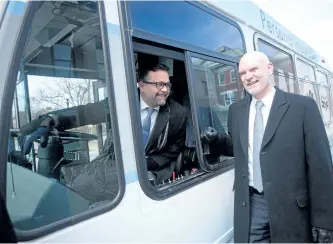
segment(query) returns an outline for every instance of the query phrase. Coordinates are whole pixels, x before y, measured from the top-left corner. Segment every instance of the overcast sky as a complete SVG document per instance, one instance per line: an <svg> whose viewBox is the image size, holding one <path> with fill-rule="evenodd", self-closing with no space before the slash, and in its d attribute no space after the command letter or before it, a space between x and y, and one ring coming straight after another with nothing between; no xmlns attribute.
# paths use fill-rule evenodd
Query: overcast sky
<svg viewBox="0 0 333 244"><path fill-rule="evenodd" d="M333 0L251 0L266 12L301 39L303 40L324 57L331 67L333 67Z"/></svg>

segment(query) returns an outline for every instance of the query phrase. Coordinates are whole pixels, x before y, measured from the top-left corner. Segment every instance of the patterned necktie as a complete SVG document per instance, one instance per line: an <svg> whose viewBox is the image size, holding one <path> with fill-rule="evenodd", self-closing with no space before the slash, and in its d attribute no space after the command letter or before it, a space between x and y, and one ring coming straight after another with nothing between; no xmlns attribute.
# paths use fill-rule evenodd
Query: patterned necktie
<svg viewBox="0 0 333 244"><path fill-rule="evenodd" d="M149 138L151 125L151 117L153 113L154 109L152 108L147 108L148 113L145 119L143 120L142 125L143 133L144 145L146 145Z"/></svg>
<svg viewBox="0 0 333 244"><path fill-rule="evenodd" d="M263 190L263 186L261 173L260 158L260 153L264 132L264 125L263 118L261 110L264 104L260 101L257 101L255 106L256 108L256 112L254 124L253 141L253 180L254 188L255 188L260 192L264 191Z"/></svg>

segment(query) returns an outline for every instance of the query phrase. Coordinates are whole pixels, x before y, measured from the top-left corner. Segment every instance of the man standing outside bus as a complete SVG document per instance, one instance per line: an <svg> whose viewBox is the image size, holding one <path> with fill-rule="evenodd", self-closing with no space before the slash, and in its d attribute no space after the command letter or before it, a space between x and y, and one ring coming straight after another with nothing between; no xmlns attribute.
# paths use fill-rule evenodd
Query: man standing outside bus
<svg viewBox="0 0 333 244"><path fill-rule="evenodd" d="M333 177L332 160L328 140L320 113L315 101L311 98L285 92L274 87L271 82L274 67L265 54L258 52L249 52L241 58L239 66L239 73L244 87L250 95L230 106L228 120L228 135L209 127L201 136L203 141L209 143L213 154L222 154L234 157L235 170L234 235L234 242L333 242Z"/></svg>

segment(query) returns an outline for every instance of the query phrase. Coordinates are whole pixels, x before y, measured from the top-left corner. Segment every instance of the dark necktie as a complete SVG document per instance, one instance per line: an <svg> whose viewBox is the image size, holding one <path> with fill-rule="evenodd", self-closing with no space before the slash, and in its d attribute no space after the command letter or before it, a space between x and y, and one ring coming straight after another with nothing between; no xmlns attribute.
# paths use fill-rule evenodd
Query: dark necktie
<svg viewBox="0 0 333 244"><path fill-rule="evenodd" d="M148 113L144 120L143 119L142 125L143 133L144 145L146 145L149 138L151 125L151 117L153 113L154 109L148 107L147 110Z"/></svg>

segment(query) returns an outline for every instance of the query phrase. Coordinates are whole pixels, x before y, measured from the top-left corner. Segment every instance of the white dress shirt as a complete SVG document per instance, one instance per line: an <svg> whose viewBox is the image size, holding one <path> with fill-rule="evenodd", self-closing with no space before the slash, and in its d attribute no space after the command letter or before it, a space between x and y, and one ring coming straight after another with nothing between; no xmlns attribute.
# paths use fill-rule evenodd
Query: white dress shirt
<svg viewBox="0 0 333 244"><path fill-rule="evenodd" d="M143 100L140 96L141 112L141 124L142 124L144 119L145 119L148 114L147 108L149 107ZM151 132L155 124L156 118L160 107L158 106L159 107L155 107L153 112L151 116L151 123L150 132Z"/></svg>
<svg viewBox="0 0 333 244"><path fill-rule="evenodd" d="M254 123L256 112L256 110L255 105L258 100L252 96L249 113L249 122L248 147L248 159L249 179L249 185L253 187L253 139L254 127ZM266 127L269 115L273 101L275 93L275 89L273 86L273 88L265 97L261 99L264 105L261 110L263 118L264 126L265 129Z"/></svg>

